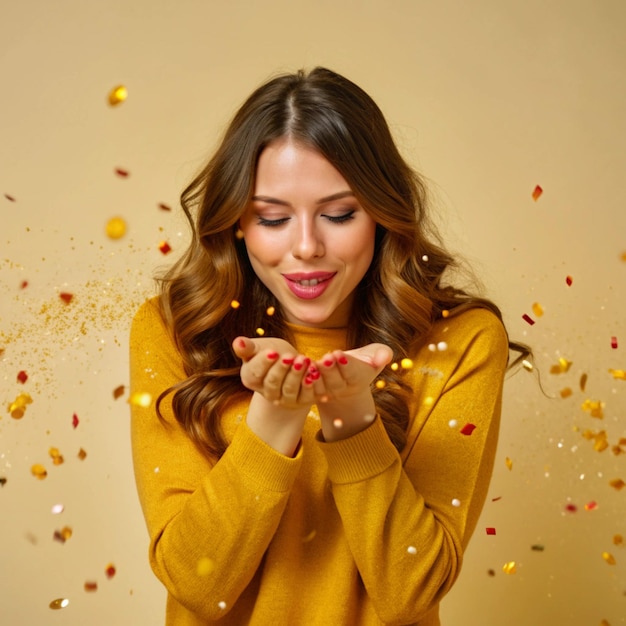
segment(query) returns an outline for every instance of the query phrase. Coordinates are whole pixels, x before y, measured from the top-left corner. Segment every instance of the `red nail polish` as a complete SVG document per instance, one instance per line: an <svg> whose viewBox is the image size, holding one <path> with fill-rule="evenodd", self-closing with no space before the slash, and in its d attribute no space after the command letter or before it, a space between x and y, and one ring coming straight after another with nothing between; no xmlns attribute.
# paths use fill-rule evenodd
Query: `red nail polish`
<svg viewBox="0 0 626 626"><path fill-rule="evenodd" d="M274 360L278 358L279 354L276 352L272 351L267 354L267 358L271 360Z"/></svg>
<svg viewBox="0 0 626 626"><path fill-rule="evenodd" d="M282 361L285 365L292 365L294 362L294 358L283 358Z"/></svg>
<svg viewBox="0 0 626 626"><path fill-rule="evenodd" d="M303 365L303 363L299 362L298 363L294 363L293 368L298 371L302 369Z"/></svg>
<svg viewBox="0 0 626 626"><path fill-rule="evenodd" d="M307 357L304 359L304 363L307 368L311 363L311 360Z"/></svg>
<svg viewBox="0 0 626 626"><path fill-rule="evenodd" d="M348 359L343 355L337 359L340 364L344 365L348 363Z"/></svg>
<svg viewBox="0 0 626 626"><path fill-rule="evenodd" d="M313 380L317 380L319 379L321 375L319 371L318 370L314 370L316 371L310 373L310 375Z"/></svg>
<svg viewBox="0 0 626 626"><path fill-rule="evenodd" d="M241 348L245 348L246 346L245 340L241 339L240 339L238 343L238 344Z"/></svg>
<svg viewBox="0 0 626 626"><path fill-rule="evenodd" d="M330 367L333 365L334 361L332 359L328 359L323 362L323 363L326 367Z"/></svg>
<svg viewBox="0 0 626 626"><path fill-rule="evenodd" d="M312 384L313 383L313 379L309 376L307 375L304 379L304 383L308 385Z"/></svg>

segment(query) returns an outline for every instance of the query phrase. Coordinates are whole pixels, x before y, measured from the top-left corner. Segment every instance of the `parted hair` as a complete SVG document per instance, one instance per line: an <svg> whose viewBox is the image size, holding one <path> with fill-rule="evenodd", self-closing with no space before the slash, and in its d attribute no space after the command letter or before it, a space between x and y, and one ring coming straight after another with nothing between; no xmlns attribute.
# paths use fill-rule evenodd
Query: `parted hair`
<svg viewBox="0 0 626 626"><path fill-rule="evenodd" d="M253 196L257 162L264 148L274 141L285 137L317 151L339 171L363 208L377 224L374 258L357 291L347 333L348 349L378 341L391 347L396 360L415 352L425 340L436 318L476 306L488 308L503 320L495 303L452 285L446 279L457 266L455 258L445 250L429 217L425 183L400 155L382 111L365 91L343 76L320 66L309 72L301 71L274 77L254 91L235 114L213 156L181 195L181 204L191 227L191 243L183 256L160 278L160 311L182 357L187 379L160 394L156 410L166 395L172 394L173 414L199 448L210 458L220 458L227 446L221 427L221 416L232 399L252 394L240 383L240 362L230 346L236 336L255 336L255 329L262 327L267 335L291 340L289 327L282 314L280 305L255 274L248 259L245 242L237 236L238 222ZM379 377L386 385L372 387L375 403L389 437L399 451L404 447L409 419L410 389L401 372L386 367ZM520 353L515 363L529 354L525 346L511 342L510 347ZM270 317L266 311L271 305L275 311Z"/></svg>

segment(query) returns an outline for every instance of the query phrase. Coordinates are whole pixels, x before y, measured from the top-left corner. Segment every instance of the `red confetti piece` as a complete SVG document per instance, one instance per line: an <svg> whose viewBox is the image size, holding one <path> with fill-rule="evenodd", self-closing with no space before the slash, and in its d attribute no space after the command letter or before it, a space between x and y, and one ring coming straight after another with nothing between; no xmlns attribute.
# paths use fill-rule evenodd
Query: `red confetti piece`
<svg viewBox="0 0 626 626"><path fill-rule="evenodd" d="M121 177L125 178L129 176L129 172L127 170L119 168L117 168L113 171L120 177Z"/></svg>
<svg viewBox="0 0 626 626"><path fill-rule="evenodd" d="M598 506L597 502L593 501L590 502L584 505L585 510L588 511L592 511L597 509L599 507Z"/></svg>
<svg viewBox="0 0 626 626"><path fill-rule="evenodd" d="M24 288L28 287L29 282L25 280L21 282L20 287L22 289L26 289Z"/></svg>
<svg viewBox="0 0 626 626"><path fill-rule="evenodd" d="M159 249L164 255L169 253L172 249L170 245L165 241L162 241L159 245Z"/></svg>
<svg viewBox="0 0 626 626"><path fill-rule="evenodd" d="M543 191L542 187L538 185L537 184L532 193L532 197L534 201L537 201L541 195L542 195Z"/></svg>
<svg viewBox="0 0 626 626"><path fill-rule="evenodd" d="M566 276L566 284L569 286L571 286L573 282L573 279L570 275Z"/></svg>
<svg viewBox="0 0 626 626"><path fill-rule="evenodd" d="M74 429L79 425L79 419L77 415L75 414L73 414L72 420L72 424Z"/></svg>
<svg viewBox="0 0 626 626"><path fill-rule="evenodd" d="M160 203L156 206L158 206L158 208L164 211L170 211L172 210L170 206L164 203Z"/></svg>
<svg viewBox="0 0 626 626"><path fill-rule="evenodd" d="M523 314L522 317L529 325L534 325L535 323L535 322L529 315L525 314Z"/></svg>
<svg viewBox="0 0 626 626"><path fill-rule="evenodd" d="M493 527L487 527L486 530L486 534L489 535L496 535L496 529Z"/></svg>
<svg viewBox="0 0 626 626"><path fill-rule="evenodd" d="M59 295L62 301L68 304L71 302L73 298L73 294L65 292L61 292Z"/></svg>
<svg viewBox="0 0 626 626"><path fill-rule="evenodd" d="M4 195L6 199L12 202L14 202L17 200L14 197L6 193Z"/></svg>
<svg viewBox="0 0 626 626"><path fill-rule="evenodd" d="M26 372L22 370L23 371L18 372L17 377L17 381L23 384L28 380L28 376Z"/></svg>
<svg viewBox="0 0 626 626"><path fill-rule="evenodd" d="M618 348L618 344L617 337L613 336L612 338L611 336L611 347L612 349L616 349Z"/></svg>
<svg viewBox="0 0 626 626"><path fill-rule="evenodd" d="M473 423L468 423L460 430L461 434L466 435L468 436L472 434L476 427Z"/></svg>
<svg viewBox="0 0 626 626"><path fill-rule="evenodd" d="M110 579L115 576L116 572L116 567L112 564L108 564L105 569L105 573L108 579Z"/></svg>
<svg viewBox="0 0 626 626"><path fill-rule="evenodd" d="M573 513L577 512L577 506L574 504L570 504L572 503L565 505L565 510L569 512Z"/></svg>

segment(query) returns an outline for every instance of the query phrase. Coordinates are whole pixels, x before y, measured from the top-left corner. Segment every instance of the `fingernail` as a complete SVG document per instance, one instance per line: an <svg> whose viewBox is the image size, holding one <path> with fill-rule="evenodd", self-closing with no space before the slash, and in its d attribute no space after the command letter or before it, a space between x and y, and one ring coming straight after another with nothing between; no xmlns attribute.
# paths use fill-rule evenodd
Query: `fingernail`
<svg viewBox="0 0 626 626"><path fill-rule="evenodd" d="M334 364L334 360L330 359L326 359L323 363L326 367L330 367Z"/></svg>
<svg viewBox="0 0 626 626"><path fill-rule="evenodd" d="M343 355L337 359L340 364L344 365L348 363L348 359Z"/></svg>
<svg viewBox="0 0 626 626"><path fill-rule="evenodd" d="M313 383L313 379L309 376L307 375L304 379L304 383L308 385L312 384Z"/></svg>
<svg viewBox="0 0 626 626"><path fill-rule="evenodd" d="M276 352L272 352L274 351L267 353L267 358L271 360L274 360L278 358L279 354Z"/></svg>
<svg viewBox="0 0 626 626"><path fill-rule="evenodd" d="M303 363L299 362L295 363L294 362L293 368L298 371L302 369L303 367Z"/></svg>
<svg viewBox="0 0 626 626"><path fill-rule="evenodd" d="M241 348L245 348L246 345L245 340L241 339L240 339L238 343Z"/></svg>
<svg viewBox="0 0 626 626"><path fill-rule="evenodd" d="M318 370L314 370L316 371L310 372L310 376L313 380L317 380L319 379L321 375L319 371Z"/></svg>
<svg viewBox="0 0 626 626"><path fill-rule="evenodd" d="M308 367L311 363L311 361L307 356L304 361L305 366Z"/></svg>
<svg viewBox="0 0 626 626"><path fill-rule="evenodd" d="M282 361L285 365L292 365L294 362L294 358L283 358Z"/></svg>

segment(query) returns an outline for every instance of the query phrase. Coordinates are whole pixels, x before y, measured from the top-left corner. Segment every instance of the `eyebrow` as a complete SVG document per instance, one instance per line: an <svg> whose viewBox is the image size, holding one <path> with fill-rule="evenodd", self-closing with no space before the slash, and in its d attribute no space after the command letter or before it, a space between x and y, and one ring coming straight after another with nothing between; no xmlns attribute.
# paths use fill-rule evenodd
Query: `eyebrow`
<svg viewBox="0 0 626 626"><path fill-rule="evenodd" d="M316 204L320 205L347 197L354 197L354 192L347 190L324 197L316 201ZM289 202L268 196L260 195L256 195L252 197L252 201L259 201L282 206L290 206Z"/></svg>

